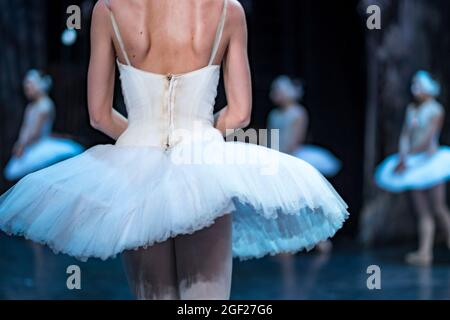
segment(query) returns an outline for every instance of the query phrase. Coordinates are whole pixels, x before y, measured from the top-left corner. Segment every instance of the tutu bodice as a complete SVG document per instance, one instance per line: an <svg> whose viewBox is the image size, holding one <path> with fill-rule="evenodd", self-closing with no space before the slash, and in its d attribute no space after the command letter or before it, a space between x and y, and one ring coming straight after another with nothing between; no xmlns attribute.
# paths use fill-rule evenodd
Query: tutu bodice
<svg viewBox="0 0 450 320"><path fill-rule="evenodd" d="M117 22L111 10L110 15L114 31L127 64L122 64L117 60L120 72L122 88L128 115L129 124L127 129L119 138L115 145L124 146L147 146L163 148L168 150L181 143L194 140L192 138L200 139L213 136L217 139L222 139L221 133L213 127L214 121L213 112L220 75L220 65L213 65L222 37L227 11L227 1L224 1L221 17L217 29L208 64L204 67L196 70L180 74L160 74L142 70L133 66L129 58Z"/></svg>
<svg viewBox="0 0 450 320"><path fill-rule="evenodd" d="M195 71L179 75L164 75L147 72L118 62L121 78L123 93L127 109L129 123L128 128L117 141L117 145L134 145L158 147L166 149L171 148L188 138L193 132L201 133L209 133L214 131L213 124L213 112L220 72L220 67L216 65L210 65ZM218 137L221 138L221 134L217 131Z"/></svg>
<svg viewBox="0 0 450 320"><path fill-rule="evenodd" d="M432 99L417 107L410 105L407 109L405 125L409 130L409 136L407 137L409 141L409 150L413 150L422 144L424 139L429 131L432 124L433 119L443 114L445 109L434 99ZM436 151L439 146L439 138L440 132L437 131L429 147L429 151Z"/></svg>
<svg viewBox="0 0 450 320"><path fill-rule="evenodd" d="M307 123L308 114L304 107L300 105L295 105L285 110L273 109L269 115L268 122L269 129L279 129L279 148L280 152L288 153L290 141L292 140L294 135L299 133L294 132L295 126L295 122L302 118L305 118ZM328 177L334 177L341 169L342 165L340 160L335 157L333 153L321 147L313 145L299 145L297 149L291 152L292 155L305 161L312 165L324 175Z"/></svg>
<svg viewBox="0 0 450 320"><path fill-rule="evenodd" d="M303 117L307 117L304 107L297 105L291 107L286 110L275 109L270 112L268 122L269 129L279 129L279 151L287 153L288 149L289 143L292 139L293 134L294 124L299 118Z"/></svg>
<svg viewBox="0 0 450 320"><path fill-rule="evenodd" d="M25 113L23 125L21 129L19 140L23 141L27 140L34 130L34 128L39 118L43 114L47 113L50 115L46 119L39 133L39 138L49 136L52 130L54 119L54 105L52 101L49 97L44 97L32 103L27 106Z"/></svg>

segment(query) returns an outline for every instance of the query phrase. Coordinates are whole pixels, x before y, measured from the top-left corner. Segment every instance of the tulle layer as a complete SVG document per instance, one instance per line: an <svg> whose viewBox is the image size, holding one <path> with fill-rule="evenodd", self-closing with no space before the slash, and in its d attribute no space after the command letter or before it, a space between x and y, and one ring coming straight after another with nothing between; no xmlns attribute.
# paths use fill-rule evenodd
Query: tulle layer
<svg viewBox="0 0 450 320"><path fill-rule="evenodd" d="M313 145L305 145L295 151L293 155L309 163L321 173L327 177L332 177L338 174L342 167L341 161L335 157L333 153L321 147Z"/></svg>
<svg viewBox="0 0 450 320"><path fill-rule="evenodd" d="M375 181L379 187L391 192L402 192L410 190L425 190L449 180L450 178L450 147L440 147L436 153L430 154L424 153L408 156L406 160L406 170L400 173L394 172L399 162L399 155L395 154L389 157L380 164L377 169L375 175Z"/></svg>
<svg viewBox="0 0 450 320"><path fill-rule="evenodd" d="M159 148L103 145L95 147L78 156L27 176L0 198L0 226L6 233L21 235L37 242L48 244L55 252L62 252L83 260L93 257L104 259L112 257L125 250L148 246L182 234L190 234L213 224L216 219L225 214L233 213L233 256L247 259L283 252L294 252L314 247L317 243L334 235L348 216L346 205L330 184L311 166L302 160L262 147L235 142L226 142L208 144L207 151L198 144L181 146L165 152ZM197 149L202 149L202 157L193 161Z"/></svg>
<svg viewBox="0 0 450 320"><path fill-rule="evenodd" d="M68 139L49 137L43 137L37 142L31 145L25 149L23 154L20 158L14 157L9 161L4 171L5 178L12 181L17 180L32 172L42 169L60 161L73 157L83 152L84 148L74 141Z"/></svg>

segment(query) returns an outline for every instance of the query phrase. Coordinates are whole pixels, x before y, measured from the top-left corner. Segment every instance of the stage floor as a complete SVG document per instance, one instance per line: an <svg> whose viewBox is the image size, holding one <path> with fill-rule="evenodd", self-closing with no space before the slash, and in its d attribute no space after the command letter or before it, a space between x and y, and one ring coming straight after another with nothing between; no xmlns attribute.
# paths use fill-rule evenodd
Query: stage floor
<svg viewBox="0 0 450 320"><path fill-rule="evenodd" d="M443 248L436 250L436 264L430 268L411 267L403 264L403 256L410 248L399 247L372 250L368 251L340 245L329 256L315 253L300 254L284 263L285 269L293 271L283 277L281 259L272 257L244 262L235 261L233 278L232 299L402 299L450 299L450 252ZM92 259L86 263L82 263L63 255L55 255L45 248L31 244L21 239L0 235L0 299L132 299L122 268L121 259L115 259L104 262ZM81 269L81 290L68 290L66 286L67 275L66 270L69 265L78 265ZM368 290L367 285L367 268L371 265L378 265L381 269L381 290Z"/></svg>

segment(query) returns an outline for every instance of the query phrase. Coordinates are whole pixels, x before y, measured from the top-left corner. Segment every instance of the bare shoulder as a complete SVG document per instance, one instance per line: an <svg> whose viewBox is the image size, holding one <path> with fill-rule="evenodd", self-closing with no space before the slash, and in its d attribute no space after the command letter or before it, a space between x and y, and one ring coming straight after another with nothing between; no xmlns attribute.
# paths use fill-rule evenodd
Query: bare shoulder
<svg viewBox="0 0 450 320"><path fill-rule="evenodd" d="M412 113L414 111L415 107L414 103L409 103L407 106L406 110L406 114Z"/></svg>
<svg viewBox="0 0 450 320"><path fill-rule="evenodd" d="M106 0L98 0L95 5L92 14L92 21L97 23L101 23L106 21L109 15L110 9L107 5L105 1Z"/></svg>
<svg viewBox="0 0 450 320"><path fill-rule="evenodd" d="M442 104L438 102L439 101L433 99L429 104L430 113L437 117L441 117L445 115L445 110Z"/></svg>
<svg viewBox="0 0 450 320"><path fill-rule="evenodd" d="M55 108L53 100L48 97L45 98L40 100L38 104L38 108L40 113L44 114L48 114L54 111L54 107Z"/></svg>
<svg viewBox="0 0 450 320"><path fill-rule="evenodd" d="M299 104L297 104L291 108L293 114L299 117L308 117L308 113L306 109L303 105Z"/></svg>
<svg viewBox="0 0 450 320"><path fill-rule="evenodd" d="M237 27L241 27L245 25L246 25L246 18L244 9L240 2L236 0L229 0L228 3L227 14L227 18L231 26Z"/></svg>
<svg viewBox="0 0 450 320"><path fill-rule="evenodd" d="M111 38L112 34L112 30L110 16L110 9L104 0L98 0L95 5L92 13L91 24L91 35L96 37L105 38Z"/></svg>

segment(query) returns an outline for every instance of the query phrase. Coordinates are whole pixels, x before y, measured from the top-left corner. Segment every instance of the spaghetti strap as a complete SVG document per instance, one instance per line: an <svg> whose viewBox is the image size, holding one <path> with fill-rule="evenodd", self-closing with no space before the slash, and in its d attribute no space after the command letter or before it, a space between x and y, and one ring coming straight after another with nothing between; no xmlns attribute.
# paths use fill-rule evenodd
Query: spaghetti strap
<svg viewBox="0 0 450 320"><path fill-rule="evenodd" d="M218 51L222 36L225 24L228 6L228 0L224 0L223 8L221 18L217 29L215 38L210 58L208 65L209 66L213 63Z"/></svg>
<svg viewBox="0 0 450 320"><path fill-rule="evenodd" d="M108 9L109 9L110 15L111 20L115 35L117 39L120 48L125 59L127 64L132 67L130 60L126 51L125 47L119 28L116 20L112 11L110 7L110 1L108 0L104 0L105 3Z"/></svg>

